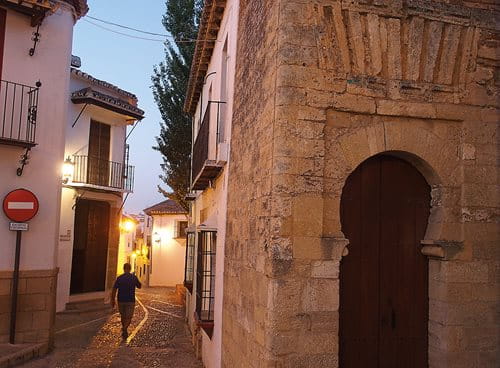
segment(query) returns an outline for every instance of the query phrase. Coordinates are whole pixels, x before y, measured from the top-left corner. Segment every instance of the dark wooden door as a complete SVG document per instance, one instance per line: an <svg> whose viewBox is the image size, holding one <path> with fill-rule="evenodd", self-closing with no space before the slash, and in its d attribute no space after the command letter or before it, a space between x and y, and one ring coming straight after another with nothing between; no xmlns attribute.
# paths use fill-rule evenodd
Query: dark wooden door
<svg viewBox="0 0 500 368"><path fill-rule="evenodd" d="M2 78L2 71L3 65L4 49L5 36L6 24L6 14L7 14L5 9L0 8L0 81Z"/></svg>
<svg viewBox="0 0 500 368"><path fill-rule="evenodd" d="M423 176L411 165L405 161L391 156L380 155L369 159L354 171L347 181L342 194L341 205L342 230L349 240L348 255L342 258L340 269L340 368L366 368L370 367L389 368L420 368L428 366L428 260L421 252L420 242L424 237L430 209L430 188Z"/></svg>
<svg viewBox="0 0 500 368"><path fill-rule="evenodd" d="M110 207L106 202L79 199L75 211L75 222L72 267L71 280L71 294L86 292L101 291L105 290L105 285L107 262Z"/></svg>
<svg viewBox="0 0 500 368"><path fill-rule="evenodd" d="M110 125L100 123L95 121L91 121L89 137L88 162L88 175L89 183L92 184L102 186L110 186L110 164L109 160L110 152Z"/></svg>

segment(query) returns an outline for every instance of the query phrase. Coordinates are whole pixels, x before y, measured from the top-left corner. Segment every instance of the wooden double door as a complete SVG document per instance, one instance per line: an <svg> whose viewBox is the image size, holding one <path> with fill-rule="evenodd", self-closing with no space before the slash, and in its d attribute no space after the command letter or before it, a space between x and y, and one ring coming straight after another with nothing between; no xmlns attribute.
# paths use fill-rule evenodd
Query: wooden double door
<svg viewBox="0 0 500 368"><path fill-rule="evenodd" d="M101 291L105 290L108 248L110 213L110 206L107 202L78 199L75 211L75 218L73 252L70 290L71 294Z"/></svg>
<svg viewBox="0 0 500 368"><path fill-rule="evenodd" d="M419 368L428 367L428 260L421 252L420 241L424 238L430 209L430 188L423 176L410 164L400 159L386 155L379 155L369 159L359 166L348 179L344 188L341 201L341 214L342 230L349 240L348 254L341 259L340 271L340 368L368 368L372 367L389 368Z"/></svg>

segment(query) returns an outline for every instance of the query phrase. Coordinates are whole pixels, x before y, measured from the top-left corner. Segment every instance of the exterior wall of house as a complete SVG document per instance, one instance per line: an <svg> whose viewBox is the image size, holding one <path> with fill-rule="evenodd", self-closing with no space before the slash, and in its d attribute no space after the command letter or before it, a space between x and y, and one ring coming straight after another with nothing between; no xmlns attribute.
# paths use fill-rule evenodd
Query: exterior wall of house
<svg viewBox="0 0 500 368"><path fill-rule="evenodd" d="M194 336L195 344L205 366L210 368L221 366L223 290L224 276L224 250L226 235L226 216L229 166L229 149L231 141L231 129L233 110L234 82L235 75L238 25L239 1L231 0L227 2L218 37L221 42L216 43L208 69L208 73L215 71L215 75L209 77L203 91L203 107L200 100L194 117L196 134L197 125L200 115L200 106L204 112L208 100L225 102L221 107L220 114L223 128L221 132L223 138L217 145L217 105L212 105L211 116L215 118L211 119L209 158L219 161L226 161L223 171L215 181L211 187L199 193L197 199L192 203L191 214L191 222L198 230L200 225L217 229L217 241L216 248L214 326L211 339L201 328L197 327L194 318L196 307L196 270L198 266L195 259L193 283L193 293L186 292L186 314L188 318L188 323ZM223 60L226 56L226 72L222 70L225 64Z"/></svg>
<svg viewBox="0 0 500 368"><path fill-rule="evenodd" d="M423 252L429 256L429 367L494 367L500 359L498 323L500 264L498 222L499 204L498 73L498 8L490 1L455 1L453 6L444 1L275 1L241 1L228 206L228 221L225 264L223 327L223 367L261 367L338 366L339 264L349 242L340 229L340 198L346 178L367 158L387 151L411 163L422 173L432 188L432 207Z"/></svg>
<svg viewBox="0 0 500 368"><path fill-rule="evenodd" d="M152 241L150 263L150 267L149 286L169 286L171 287L182 284L184 279L185 253L186 240L185 236L180 237L176 237L176 222L181 221L187 221L187 215L153 215L152 228Z"/></svg>
<svg viewBox="0 0 500 368"><path fill-rule="evenodd" d="M16 343L51 340L53 335L53 321L55 309L55 288L57 277L57 255L59 216L61 196L61 166L63 158L65 125L68 117L69 72L74 19L71 7L62 4L57 11L46 18L40 28L42 38L33 56L29 56L28 52L33 45L32 33L35 29L30 26L30 18L7 9L6 33L2 75L3 80L34 86L39 79L42 84L38 102L36 140L37 146L31 150L29 163L25 168L22 176L18 177L15 170L19 167L19 159L24 150L18 147L0 145L0 197L17 188L27 188L38 196L40 203L39 213L30 223L30 230L23 234L20 264L21 275L20 292L20 311L18 315ZM0 218L0 236L3 245L0 250L0 291L0 343L8 341L10 311L10 287L14 262L15 240L15 233L8 230L8 219L2 214Z"/></svg>
<svg viewBox="0 0 500 368"><path fill-rule="evenodd" d="M121 213L119 210L122 204L122 193L110 191L106 193L93 192L84 188L78 188L71 183L63 186L59 235L58 259L59 275L57 290L57 311L64 310L66 305L69 301L74 234L75 208L75 200L79 198L108 202L111 207L111 219L108 246L108 261L106 281L107 288L111 288L117 271L120 232L119 227ZM85 105L81 104L73 104L68 97L71 93L90 86L89 82L78 76L71 74L69 93L66 97L66 103L69 103L69 116L66 120L66 136L64 158L70 157L75 162L74 156L88 156L88 149L91 119L111 126L110 137L110 161L123 164L124 160L126 129L128 123L125 116L89 104L76 122L76 120ZM116 97L120 96L107 89L93 86L96 90ZM109 292L100 293L105 296L106 301L109 297ZM67 74L70 74L68 67L66 67ZM88 296L96 298L94 294ZM87 170L84 165L83 170Z"/></svg>

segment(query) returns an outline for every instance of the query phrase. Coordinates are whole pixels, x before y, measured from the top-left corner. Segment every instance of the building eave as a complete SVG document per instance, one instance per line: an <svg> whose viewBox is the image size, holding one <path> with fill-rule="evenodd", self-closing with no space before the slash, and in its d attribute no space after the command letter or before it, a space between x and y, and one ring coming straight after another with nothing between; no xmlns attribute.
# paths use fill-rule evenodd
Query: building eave
<svg viewBox="0 0 500 368"><path fill-rule="evenodd" d="M76 104L89 104L97 106L137 120L142 120L144 117L144 111L130 104L126 101L120 99L100 92L88 87L83 89L73 92L71 98L72 102Z"/></svg>
<svg viewBox="0 0 500 368"><path fill-rule="evenodd" d="M202 91L204 79L207 72L217 39L227 0L205 0L204 6L201 18L197 40L191 68L190 76L188 84L184 109L189 114L194 115L195 110Z"/></svg>

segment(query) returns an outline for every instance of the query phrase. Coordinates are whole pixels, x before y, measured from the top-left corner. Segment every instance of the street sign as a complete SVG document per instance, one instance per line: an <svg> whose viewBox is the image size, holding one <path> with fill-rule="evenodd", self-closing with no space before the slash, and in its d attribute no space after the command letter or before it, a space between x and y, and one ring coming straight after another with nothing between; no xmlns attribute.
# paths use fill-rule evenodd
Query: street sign
<svg viewBox="0 0 500 368"><path fill-rule="evenodd" d="M28 231L29 229L28 223L21 223L11 222L9 225L9 230L12 231Z"/></svg>
<svg viewBox="0 0 500 368"><path fill-rule="evenodd" d="M37 214L39 207L39 203L37 198L31 191L24 189L17 189L7 194L3 202L3 210L6 216L12 221L20 223L29 221Z"/></svg>
<svg viewBox="0 0 500 368"><path fill-rule="evenodd" d="M3 201L3 210L6 216L12 221L9 226L9 230L16 231L16 242L14 266L12 289L11 311L10 320L10 336L9 338L10 344L15 344L16 325L17 313L18 290L19 284L19 270L21 251L22 232L28 230L28 224L24 223L30 220L37 214L39 207L39 203L37 198L31 191L24 189L17 189L7 194Z"/></svg>

